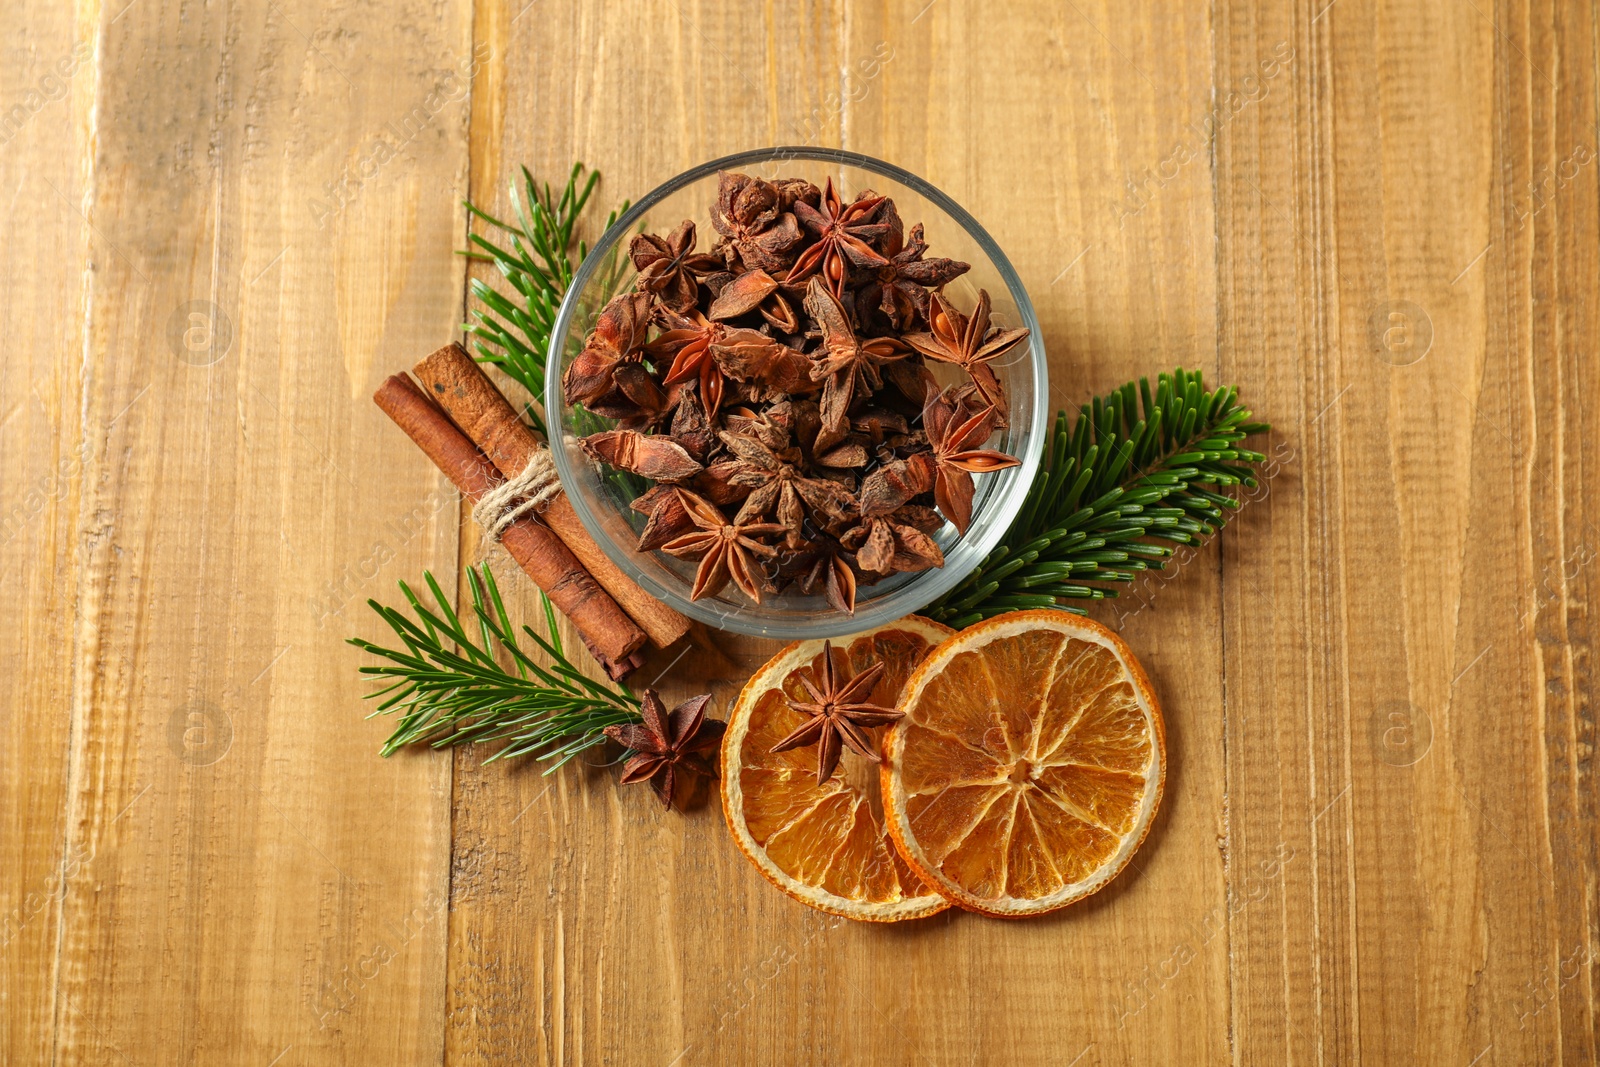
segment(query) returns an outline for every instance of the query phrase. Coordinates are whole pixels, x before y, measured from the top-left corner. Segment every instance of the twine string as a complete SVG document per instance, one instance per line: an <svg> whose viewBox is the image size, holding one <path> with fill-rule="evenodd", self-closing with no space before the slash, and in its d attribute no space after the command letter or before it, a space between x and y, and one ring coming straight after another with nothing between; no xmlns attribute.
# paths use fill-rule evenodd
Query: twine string
<svg viewBox="0 0 1600 1067"><path fill-rule="evenodd" d="M498 541L509 526L540 509L562 490L549 448L539 448L522 471L483 495L473 509L473 517L492 540Z"/></svg>

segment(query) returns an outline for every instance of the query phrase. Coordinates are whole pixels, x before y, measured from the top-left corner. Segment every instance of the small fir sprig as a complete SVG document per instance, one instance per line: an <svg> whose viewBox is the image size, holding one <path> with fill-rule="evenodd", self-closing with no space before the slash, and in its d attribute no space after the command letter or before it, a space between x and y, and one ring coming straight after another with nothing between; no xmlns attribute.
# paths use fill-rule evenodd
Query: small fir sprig
<svg viewBox="0 0 1600 1067"><path fill-rule="evenodd" d="M488 564L469 569L473 617L465 626L431 573L423 574L437 607L427 608L404 581L399 584L415 618L370 599L369 605L396 633L406 649L390 649L356 637L350 643L389 662L361 667L361 673L391 682L369 696L381 700L373 714L398 714L399 723L380 751L386 756L414 743L439 748L470 742L509 741L485 761L521 755L552 761L546 773L607 740L606 727L641 723L640 702L626 687L609 688L586 677L566 658L550 602L540 594L549 635L548 640L524 625L523 632L553 663L547 668L536 663L519 643ZM512 661L509 670L495 658L498 650Z"/></svg>
<svg viewBox="0 0 1600 1067"><path fill-rule="evenodd" d="M548 348L560 305L577 267L588 255L588 243L575 239L575 229L601 176L597 171L586 173L583 163L575 163L558 198L547 182L541 187L523 166L521 187L513 180L509 193L517 223L501 220L466 202L469 214L501 232L500 244L478 232L468 235L473 248L460 253L470 259L494 264L514 291L506 295L480 279L471 279L471 292L483 306L472 308L473 322L463 324L481 361L496 365L534 397L524 414L540 433L546 430L538 409L543 397ZM608 229L628 207L626 201L605 219ZM602 284L602 291L610 292L614 285ZM620 266L614 257L609 270Z"/></svg>
<svg viewBox="0 0 1600 1067"><path fill-rule="evenodd" d="M1085 614L1072 600L1116 597L1115 583L1129 583L1142 571L1163 569L1174 544L1198 544L1221 528L1239 501L1217 489L1242 484L1254 488L1253 465L1264 461L1263 454L1238 447L1243 438L1269 429L1268 424L1249 422L1251 412L1236 405L1236 386L1206 391L1199 373L1180 369L1159 375L1154 393L1144 377L1082 407L1071 423L1066 412L1059 412L1040 468L1023 507L999 545L961 584L921 613L958 629L1011 610L1051 607Z"/></svg>

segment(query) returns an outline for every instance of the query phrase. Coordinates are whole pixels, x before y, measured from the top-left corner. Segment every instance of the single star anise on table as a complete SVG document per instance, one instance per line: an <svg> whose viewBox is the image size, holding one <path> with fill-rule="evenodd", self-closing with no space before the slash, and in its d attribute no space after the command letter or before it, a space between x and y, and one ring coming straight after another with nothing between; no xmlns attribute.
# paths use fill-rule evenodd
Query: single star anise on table
<svg viewBox="0 0 1600 1067"><path fill-rule="evenodd" d="M835 299L842 298L845 282L851 267L880 267L889 262L869 242L881 239L889 232L889 224L873 221L873 216L886 199L864 191L849 205L843 204L830 176L824 187L819 208L804 202L796 202L793 215L817 238L795 261L785 279L786 284L794 286L819 273Z"/></svg>
<svg viewBox="0 0 1600 1067"><path fill-rule="evenodd" d="M978 305L970 316L963 315L940 293L933 294L928 316L930 328L927 332L908 334L904 340L927 358L959 366L966 371L985 402L1004 415L1005 402L996 377L987 364L1008 351L1029 335L1026 328L990 328L991 300L986 290L980 290Z"/></svg>
<svg viewBox="0 0 1600 1067"><path fill-rule="evenodd" d="M630 244L629 255L639 273L635 285L639 291L657 294L663 306L686 313L697 304L699 297L699 279L722 268L722 262L717 256L695 253L696 229L692 220L685 220L667 237L642 233L635 236Z"/></svg>
<svg viewBox="0 0 1600 1067"><path fill-rule="evenodd" d="M762 535L786 532L784 525L769 523L729 522L715 506L694 494L679 490L685 513L696 528L665 543L661 550L673 556L700 561L689 598L695 600L718 593L731 580L758 605L761 601L761 583L751 560L751 556L774 557L778 549L757 539Z"/></svg>
<svg viewBox="0 0 1600 1067"><path fill-rule="evenodd" d="M625 763L621 779L622 785L649 781L664 805L670 807L680 775L687 772L714 778L717 773L712 761L727 724L703 717L712 695L706 694L689 699L667 713L656 691L647 688L642 695L640 711L643 723L614 725L603 728L605 735L635 753Z"/></svg>
<svg viewBox="0 0 1600 1067"><path fill-rule="evenodd" d="M789 707L807 717L800 727L772 746L773 753L815 744L818 748L817 783L822 785L835 772L844 745L875 763L882 763L872 740L864 733L864 729L884 725L904 717L900 710L865 702L886 666L880 661L851 678L836 666L830 642L825 641L820 672L809 670L798 672L797 677L811 699L800 701L785 697Z"/></svg>

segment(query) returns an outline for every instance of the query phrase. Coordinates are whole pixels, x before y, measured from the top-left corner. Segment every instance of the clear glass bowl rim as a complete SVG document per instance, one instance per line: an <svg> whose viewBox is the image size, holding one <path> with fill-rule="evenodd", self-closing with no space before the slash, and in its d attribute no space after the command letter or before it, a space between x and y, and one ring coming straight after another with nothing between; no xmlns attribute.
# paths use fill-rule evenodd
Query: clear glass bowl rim
<svg viewBox="0 0 1600 1067"><path fill-rule="evenodd" d="M1029 436L1019 466L995 475L1006 479L1001 495L988 504L988 523L978 514L959 546L960 565L931 569L886 596L859 604L853 616L829 610L811 618L777 617L754 603L731 615L708 601L690 601L686 591L665 587L616 547L583 491L567 494L581 522L608 557L643 589L675 609L715 629L786 640L843 636L859 633L917 612L959 584L1000 542L1024 502L1037 473L1048 434L1048 368L1041 333L1032 302L1009 258L975 218L941 190L911 172L876 158L846 150L803 146L781 146L744 151L707 161L664 182L634 204L603 233L578 268L559 309L547 355L544 404L548 423L558 432L563 401L561 354L583 291L607 253L632 231L639 219L672 194L720 171L791 159L837 164L885 176L916 192L958 223L982 250L1002 278L1028 332L1033 389ZM549 441L557 472L565 486L581 485L564 440Z"/></svg>

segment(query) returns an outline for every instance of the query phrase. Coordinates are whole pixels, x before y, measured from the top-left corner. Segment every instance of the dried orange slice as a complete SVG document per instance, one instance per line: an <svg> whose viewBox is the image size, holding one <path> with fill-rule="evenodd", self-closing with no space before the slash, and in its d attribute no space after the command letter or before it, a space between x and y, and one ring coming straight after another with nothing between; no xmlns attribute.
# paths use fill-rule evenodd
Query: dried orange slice
<svg viewBox="0 0 1600 1067"><path fill-rule="evenodd" d="M1069 904L1100 889L1122 869L1143 841L1161 799L1166 765L1164 730L1159 704L1144 672L1124 641L1098 623L1056 610L1007 613L962 631L932 651L908 681L897 704L906 716L888 729L881 775L891 836L920 878L966 909L1002 916L1034 915Z"/></svg>
<svg viewBox="0 0 1600 1067"><path fill-rule="evenodd" d="M747 682L729 718L722 749L722 790L724 813L738 846L768 880L792 897L820 910L857 920L885 922L922 917L946 909L949 902L915 876L890 841L884 823L878 765L848 750L843 753L838 770L823 784L816 782L818 751L810 746L774 753L771 749L805 720L784 699L810 700L799 682L800 672L821 667L824 641L808 639L785 647ZM835 672L843 679L882 661L887 665L866 701L895 708L903 684L930 649L954 631L939 624L914 616L831 644ZM881 727L866 731L875 745L884 731Z"/></svg>

